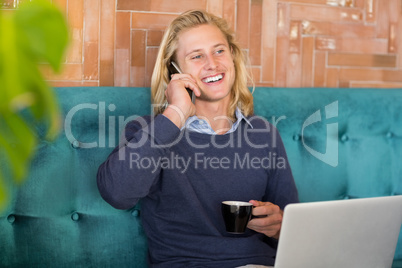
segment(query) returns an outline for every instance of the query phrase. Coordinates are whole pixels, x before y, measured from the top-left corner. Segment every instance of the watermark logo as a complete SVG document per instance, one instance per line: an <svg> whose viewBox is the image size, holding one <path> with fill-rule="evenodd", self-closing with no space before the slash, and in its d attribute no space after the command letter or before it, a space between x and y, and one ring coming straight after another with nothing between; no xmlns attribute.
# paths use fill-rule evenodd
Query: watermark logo
<svg viewBox="0 0 402 268"><path fill-rule="evenodd" d="M96 141L86 142L79 142L81 148L89 149L92 148L103 148L107 147L106 140L107 133L109 137L108 144L108 148L113 148L117 145L115 141L118 134L116 134L116 122L119 130L123 129L128 122L137 118L137 116L133 115L126 118L123 116L118 116L118 118L115 116L108 116L108 123L106 123L106 112L112 112L116 110L116 105L112 104L108 105L107 108L105 102L99 102L99 104L89 103L85 103L79 104L70 109L65 117L64 128L65 133L66 137L72 144L78 140L74 135L72 129L72 123L77 113L81 113L88 112L87 110L93 110L97 112L98 121L96 125L98 129L98 138ZM89 125L93 124L93 122L88 122ZM83 120L83 114L80 119ZM78 114L77 117L80 117Z"/></svg>
<svg viewBox="0 0 402 268"><path fill-rule="evenodd" d="M88 142L79 141L79 147L84 148L103 148L108 147L113 149L116 145L116 137L120 137L120 144L124 143L128 148L138 148L146 144L148 135L154 136L155 130L152 123L147 132L143 132L141 136L127 142L124 135L120 136L118 132L124 129L125 125L130 121L135 119L140 126L145 128L149 125L143 118L133 115L128 117L112 115L106 116L116 110L116 105L112 104L106 105L105 101L97 104L91 103L84 103L76 105L69 110L66 116L64 124L65 133L68 140L73 144L78 140L74 135L72 129L72 123L78 116L79 120L85 120L86 116L78 115L80 113L87 113L92 110L93 115L88 118L97 117L97 122L91 122L96 124L98 129L97 138ZM306 119L303 124L301 134L302 142L305 149L316 158L325 163L333 167L338 167L338 123L330 123L326 125L326 143L324 152L312 148L305 142L305 129L310 126L322 122L321 110L317 110ZM244 142L249 146L257 149L270 147L275 148L277 145L276 131L272 131L268 123L264 128L258 129L250 129L244 132ZM204 144L193 143L188 133L184 134L181 132L179 137L167 144L157 145L151 139L151 146L160 148L173 146L184 136L190 146L199 149L211 147L218 148L231 148L235 146L241 147L240 138L235 145L234 133L230 133L230 138L228 142L220 145L213 136L210 141ZM254 132L265 132L271 134L273 139L263 144L256 144L248 137ZM325 106L325 118L328 119L338 117L338 100ZM279 118L273 117L271 119L272 124L275 128L281 120L286 120L287 116L280 116ZM125 160L125 146L119 151L121 160ZM259 117L253 117L248 119L251 123Z"/></svg>
<svg viewBox="0 0 402 268"><path fill-rule="evenodd" d="M184 156L171 152L163 156L142 156L140 153L134 152L129 153L129 165L131 169L141 170L141 169L150 171L152 174L160 172L161 169L168 170L176 169L180 173L184 174L189 168L195 170L225 170L266 169L287 169L287 162L284 157L271 152L267 155L263 157L254 156L248 152L244 154L238 152L234 152L234 156L226 156L220 157L208 155L203 152L195 152L194 155L188 155Z"/></svg>
<svg viewBox="0 0 402 268"><path fill-rule="evenodd" d="M333 167L338 167L338 123L330 123L326 125L327 134L326 139L325 153L322 153L312 148L305 143L304 136L304 132L305 128L311 125L322 121L321 112L320 110L317 110L304 121L302 128L302 141L303 145L309 153L321 161ZM326 119L338 117L338 100L332 103L325 106L325 115ZM335 139L332 137L336 137Z"/></svg>

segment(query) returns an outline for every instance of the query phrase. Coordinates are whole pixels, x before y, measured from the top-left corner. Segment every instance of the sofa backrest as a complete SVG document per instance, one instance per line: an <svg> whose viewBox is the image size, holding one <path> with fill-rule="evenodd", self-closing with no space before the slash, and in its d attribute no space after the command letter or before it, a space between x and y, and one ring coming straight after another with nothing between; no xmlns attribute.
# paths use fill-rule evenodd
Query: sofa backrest
<svg viewBox="0 0 402 268"><path fill-rule="evenodd" d="M63 112L64 126L57 140L53 142L41 141L27 181L23 186L14 190L13 198L7 211L0 216L0 266L19 266L80 267L97 266L146 267L147 257L147 242L140 223L141 210L139 206L123 211L115 210L100 197L96 184L96 173L98 167L117 144L121 130L127 121L138 116L151 113L149 88L117 88L111 87L83 88L57 88L56 92ZM296 89L256 88L254 93L255 113L267 119L278 128L285 145L302 202L381 196L402 194L402 165L399 164L402 154L402 89L338 89L302 88ZM395 258L402 259L402 237L400 237Z"/></svg>

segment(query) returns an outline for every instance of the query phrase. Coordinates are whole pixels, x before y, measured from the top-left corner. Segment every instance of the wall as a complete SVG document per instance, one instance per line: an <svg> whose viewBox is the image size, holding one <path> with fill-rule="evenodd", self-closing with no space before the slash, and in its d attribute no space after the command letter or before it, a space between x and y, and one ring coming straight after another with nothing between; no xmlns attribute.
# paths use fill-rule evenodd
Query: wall
<svg viewBox="0 0 402 268"><path fill-rule="evenodd" d="M44 68L44 72L48 80L56 86L149 86L154 62L164 28L178 14L188 9L202 8L227 19L236 31L238 38L251 60L251 66L257 86L298 87L402 87L402 37L401 0L52 0L65 12L71 28L72 42L66 58L63 74L53 75ZM18 0L5 0L2 8L13 9Z"/></svg>

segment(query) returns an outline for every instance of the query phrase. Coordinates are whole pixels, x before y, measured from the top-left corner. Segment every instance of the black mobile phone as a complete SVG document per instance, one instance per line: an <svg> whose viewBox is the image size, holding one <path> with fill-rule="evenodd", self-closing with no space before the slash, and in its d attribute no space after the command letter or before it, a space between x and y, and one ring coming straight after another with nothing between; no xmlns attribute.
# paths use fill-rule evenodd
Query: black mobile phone
<svg viewBox="0 0 402 268"><path fill-rule="evenodd" d="M182 72L176 63L172 61L171 64L171 66L174 68L169 68L169 73L170 71L169 78L171 74L173 74L177 73L182 74ZM193 104L195 101L195 95L193 91L187 88L186 89L189 94L190 98Z"/></svg>

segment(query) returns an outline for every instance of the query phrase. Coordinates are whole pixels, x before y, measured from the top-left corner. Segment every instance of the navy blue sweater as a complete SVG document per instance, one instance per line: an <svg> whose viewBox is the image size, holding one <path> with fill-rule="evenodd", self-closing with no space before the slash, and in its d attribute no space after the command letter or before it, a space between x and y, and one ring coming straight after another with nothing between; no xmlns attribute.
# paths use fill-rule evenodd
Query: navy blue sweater
<svg viewBox="0 0 402 268"><path fill-rule="evenodd" d="M250 199L275 203L283 209L289 203L298 202L298 195L282 141L277 130L266 121L258 117L249 117L252 127L243 121L234 133L223 135L210 135L187 131L180 131L170 120L160 115L152 119L148 117L140 117L128 124L125 130L125 139L99 168L97 181L99 190L103 198L114 207L120 209L127 209L132 207L141 199L143 226L148 238L151 267L234 267L249 264L273 265L276 252L275 240L248 229L243 235L234 235L226 232L221 212L221 202L227 200L249 201Z"/></svg>

